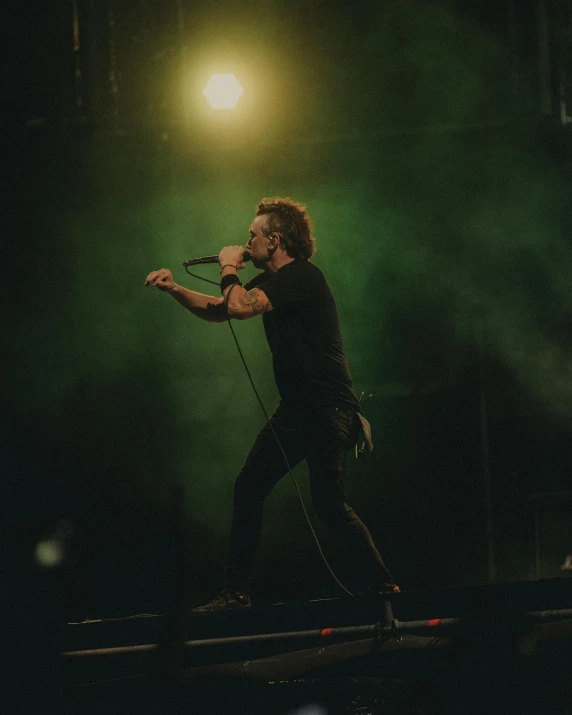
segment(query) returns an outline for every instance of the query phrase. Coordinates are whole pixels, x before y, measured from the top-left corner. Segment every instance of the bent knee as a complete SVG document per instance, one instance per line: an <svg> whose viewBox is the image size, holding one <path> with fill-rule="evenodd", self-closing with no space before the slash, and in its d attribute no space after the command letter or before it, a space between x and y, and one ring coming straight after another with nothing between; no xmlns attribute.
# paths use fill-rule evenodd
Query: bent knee
<svg viewBox="0 0 572 715"><path fill-rule="evenodd" d="M327 525L334 525L346 522L348 519L351 511L350 507L341 500L321 499L314 499L313 504L319 518Z"/></svg>
<svg viewBox="0 0 572 715"><path fill-rule="evenodd" d="M241 472L235 480L234 489L234 503L255 502L261 502L265 499L269 492L269 490L264 488L260 482L251 478L251 476Z"/></svg>

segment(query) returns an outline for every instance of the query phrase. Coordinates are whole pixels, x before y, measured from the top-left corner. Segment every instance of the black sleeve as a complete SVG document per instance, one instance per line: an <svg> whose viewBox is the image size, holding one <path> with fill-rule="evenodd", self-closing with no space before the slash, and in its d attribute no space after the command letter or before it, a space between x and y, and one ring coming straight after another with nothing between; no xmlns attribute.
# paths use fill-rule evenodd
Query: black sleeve
<svg viewBox="0 0 572 715"><path fill-rule="evenodd" d="M275 273L269 275L263 274L265 279L256 285L264 291L273 307L278 308L285 305L294 303L301 304L312 301L317 296L318 286L314 276L305 265L295 262L285 266Z"/></svg>
<svg viewBox="0 0 572 715"><path fill-rule="evenodd" d="M266 273L260 273L243 286L247 292L248 291L258 286L263 282L267 281L270 275Z"/></svg>

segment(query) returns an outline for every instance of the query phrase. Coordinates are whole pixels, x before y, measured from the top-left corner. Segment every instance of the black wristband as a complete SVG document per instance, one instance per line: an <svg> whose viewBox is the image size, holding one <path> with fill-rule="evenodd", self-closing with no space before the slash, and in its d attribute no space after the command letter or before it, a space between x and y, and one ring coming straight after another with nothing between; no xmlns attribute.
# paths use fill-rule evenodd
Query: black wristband
<svg viewBox="0 0 572 715"><path fill-rule="evenodd" d="M227 274L221 279L220 285L221 293L224 293L225 289L231 285L236 284L242 284L239 278L236 274Z"/></svg>

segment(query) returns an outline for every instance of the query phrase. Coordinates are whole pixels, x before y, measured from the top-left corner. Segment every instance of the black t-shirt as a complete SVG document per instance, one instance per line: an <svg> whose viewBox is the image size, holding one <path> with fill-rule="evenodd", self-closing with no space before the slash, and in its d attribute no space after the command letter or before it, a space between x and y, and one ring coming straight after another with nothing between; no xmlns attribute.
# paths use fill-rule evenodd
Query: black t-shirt
<svg viewBox="0 0 572 715"><path fill-rule="evenodd" d="M306 259L297 259L281 267L276 273L260 273L244 287L248 290L258 286L268 297L274 309L263 314L265 332L272 353L274 373L279 393L283 402L294 407L316 409L335 406L359 409L359 404L356 398L347 361L344 354L337 311L333 296L320 269Z"/></svg>

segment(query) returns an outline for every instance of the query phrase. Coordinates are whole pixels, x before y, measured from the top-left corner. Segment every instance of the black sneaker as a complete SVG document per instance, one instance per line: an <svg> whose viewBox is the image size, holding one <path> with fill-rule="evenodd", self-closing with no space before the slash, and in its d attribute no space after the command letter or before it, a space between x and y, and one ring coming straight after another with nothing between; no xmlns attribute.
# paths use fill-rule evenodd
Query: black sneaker
<svg viewBox="0 0 572 715"><path fill-rule="evenodd" d="M218 597L203 606L200 606L193 609L193 612L206 612L226 610L238 610L247 608L251 606L251 600L248 594L241 592L224 589Z"/></svg>
<svg viewBox="0 0 572 715"><path fill-rule="evenodd" d="M389 583L386 583L381 586L375 587L370 587L359 593L356 595L369 597L376 596L382 596L400 593L400 587L393 582Z"/></svg>
<svg viewBox="0 0 572 715"><path fill-rule="evenodd" d="M378 595L382 595L394 593L400 593L400 589L398 585L394 583L385 583L382 588L377 591Z"/></svg>

